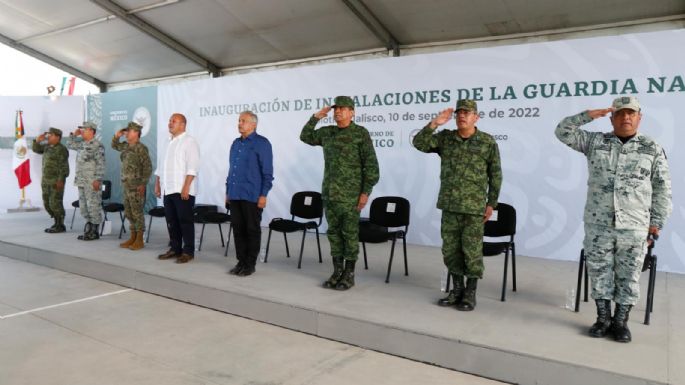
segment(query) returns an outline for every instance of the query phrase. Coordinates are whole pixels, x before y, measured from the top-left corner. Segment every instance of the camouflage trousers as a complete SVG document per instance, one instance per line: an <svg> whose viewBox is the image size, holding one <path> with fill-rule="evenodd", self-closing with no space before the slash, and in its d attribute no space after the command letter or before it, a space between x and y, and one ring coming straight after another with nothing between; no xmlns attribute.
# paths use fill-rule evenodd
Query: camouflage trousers
<svg viewBox="0 0 685 385"><path fill-rule="evenodd" d="M592 289L591 295L593 299L608 299L622 305L635 305L639 297L639 280L643 263L647 250L647 230L635 230L617 229L613 227L593 224L585 224L585 236L583 244L587 267Z"/></svg>
<svg viewBox="0 0 685 385"><path fill-rule="evenodd" d="M462 275L471 278L482 278L484 270L482 247L484 230L483 219L481 215L464 214L443 210L442 215L441 224L442 250L444 262L450 273L457 275Z"/></svg>
<svg viewBox="0 0 685 385"><path fill-rule="evenodd" d="M141 196L138 192L136 187L131 187L124 185L123 190L123 201L126 218L129 220L129 226L131 231L145 231L145 226L144 211L145 195Z"/></svg>
<svg viewBox="0 0 685 385"><path fill-rule="evenodd" d="M60 191L56 188L54 183L44 183L41 185L42 189L42 196L44 207L49 215L53 218L58 221L63 221L65 214L63 203L64 187Z"/></svg>
<svg viewBox="0 0 685 385"><path fill-rule="evenodd" d="M360 213L356 208L355 203L329 202L325 202L325 213L328 224L327 236L330 244L331 254L333 258L342 258L346 260L355 261L358 259L359 247L359 223Z"/></svg>
<svg viewBox="0 0 685 385"><path fill-rule="evenodd" d="M100 224L102 221L102 192L99 190L94 190L92 185L78 186L80 214L88 222L95 224Z"/></svg>

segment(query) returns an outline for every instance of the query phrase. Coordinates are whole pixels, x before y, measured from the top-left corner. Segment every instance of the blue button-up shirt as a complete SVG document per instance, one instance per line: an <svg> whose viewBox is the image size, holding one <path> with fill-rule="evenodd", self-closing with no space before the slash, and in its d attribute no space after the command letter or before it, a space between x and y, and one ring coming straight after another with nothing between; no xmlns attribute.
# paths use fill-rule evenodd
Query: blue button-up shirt
<svg viewBox="0 0 685 385"><path fill-rule="evenodd" d="M239 137L235 139L230 149L229 164L229 171L226 183L226 190L227 198L233 200L244 200L252 202L258 202L259 196L266 196L272 187L273 175L273 158L271 145L267 138L257 134L256 131L245 138Z"/></svg>

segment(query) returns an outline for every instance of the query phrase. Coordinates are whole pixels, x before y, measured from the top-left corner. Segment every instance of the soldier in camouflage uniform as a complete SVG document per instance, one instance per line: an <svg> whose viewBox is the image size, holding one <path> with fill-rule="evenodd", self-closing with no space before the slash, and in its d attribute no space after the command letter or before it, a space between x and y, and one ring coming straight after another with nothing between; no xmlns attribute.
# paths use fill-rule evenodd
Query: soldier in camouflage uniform
<svg viewBox="0 0 685 385"><path fill-rule="evenodd" d="M470 311L476 307L477 280L482 278L484 270L482 248L484 224L490 217L497 205L502 179L501 166L498 145L492 136L478 129L475 125L479 117L475 100L462 99L457 101L456 110L449 108L443 111L419 132L413 140L414 147L423 152L437 152L441 158L441 184L436 208L442 209L441 234L443 242L442 249L445 264L451 275L454 285L447 297L438 301L439 306L456 306L457 310ZM434 133L437 127L448 122L454 113L458 130L444 130ZM468 279L464 286L464 275Z"/></svg>
<svg viewBox="0 0 685 385"><path fill-rule="evenodd" d="M118 131L112 139L112 148L121 152L121 175L125 214L129 221L130 227L130 239L120 244L120 247L132 250L138 250L144 248L144 241L143 234L145 229L144 212L144 206L146 194L146 186L151 175L152 171L151 161L147 147L140 140L142 126L134 122L130 122L126 128ZM125 134L127 142L119 142L119 138Z"/></svg>
<svg viewBox="0 0 685 385"><path fill-rule="evenodd" d="M374 186L379 181L379 169L374 147L367 129L352 122L355 104L353 99L347 96L339 96L335 98L333 106L326 107L314 114L303 128L300 137L303 142L313 146L317 145L323 147L325 163L322 194L328 226L328 236L334 268L332 276L324 283L324 287L340 290L346 290L354 286L354 272L359 250L359 224L360 212L366 204ZM325 126L315 130L317 123L328 114L333 109L336 126Z"/></svg>
<svg viewBox="0 0 685 385"><path fill-rule="evenodd" d="M32 150L38 154L43 154L42 175L41 187L44 206L49 215L54 219L54 225L44 230L48 233L58 233L65 232L64 220L65 212L63 204L64 187L65 181L69 174L68 151L66 147L60 143L62 136L62 131L56 128L50 128L48 132L40 135L33 141ZM42 142L47 138L47 143Z"/></svg>
<svg viewBox="0 0 685 385"><path fill-rule="evenodd" d="M632 338L627 325L629 313L639 296L639 279L648 243L648 233L657 236L671 212L671 185L668 166L664 150L652 139L637 132L642 115L638 100L634 97L619 97L614 100L611 108L590 110L563 119L556 128L555 133L559 140L573 149L582 153L588 158L588 189L584 215L585 237L583 244L592 288L592 297L596 303L598 318L589 330L590 336L599 337L612 333L617 342L630 342ZM614 132L606 133L585 131L578 127L610 113ZM614 316L610 316L612 299L616 304Z"/></svg>
<svg viewBox="0 0 685 385"><path fill-rule="evenodd" d="M105 148L95 137L97 126L91 122L85 122L69 135L66 148L77 151L75 184L78 188L79 196L79 205L81 214L87 221L84 230L84 234L78 236L78 240L92 240L99 239L99 226L102 221L102 197L101 184L105 171Z"/></svg>

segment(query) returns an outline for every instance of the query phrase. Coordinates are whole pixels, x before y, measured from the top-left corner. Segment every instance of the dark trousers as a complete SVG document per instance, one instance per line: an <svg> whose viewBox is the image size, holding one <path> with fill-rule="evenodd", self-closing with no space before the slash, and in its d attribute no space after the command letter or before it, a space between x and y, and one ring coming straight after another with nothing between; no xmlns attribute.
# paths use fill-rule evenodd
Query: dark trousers
<svg viewBox="0 0 685 385"><path fill-rule="evenodd" d="M230 200L231 224L232 222L236 253L238 261L244 266L250 267L254 267L260 250L261 238L261 225L262 209L258 208L256 203L243 200Z"/></svg>
<svg viewBox="0 0 685 385"><path fill-rule="evenodd" d="M164 203L165 214L171 245L171 249L177 254L184 253L190 255L194 255L195 231L193 217L193 209L195 202L195 197L191 195L188 200L182 200L179 192L174 194L164 195L163 203Z"/></svg>

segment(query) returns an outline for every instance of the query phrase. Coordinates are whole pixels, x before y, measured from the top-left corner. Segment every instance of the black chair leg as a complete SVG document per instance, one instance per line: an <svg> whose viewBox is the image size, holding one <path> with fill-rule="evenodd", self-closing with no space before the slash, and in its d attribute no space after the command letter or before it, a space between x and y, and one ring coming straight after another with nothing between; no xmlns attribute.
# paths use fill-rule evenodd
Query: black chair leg
<svg viewBox="0 0 685 385"><path fill-rule="evenodd" d="M644 324L649 326L650 322L651 314L653 310L653 299L655 282L656 274L656 268L657 260L656 256L652 256L652 262L650 265L650 270L648 284L647 302L645 312Z"/></svg>
<svg viewBox="0 0 685 385"><path fill-rule="evenodd" d="M70 230L73 229L74 220L75 218L76 208L74 208L71 221Z"/></svg>
<svg viewBox="0 0 685 385"><path fill-rule="evenodd" d="M226 241L225 252L224 256L227 257L228 250L229 250L231 234L232 232L232 225L233 224L229 223L229 230Z"/></svg>
<svg viewBox="0 0 685 385"><path fill-rule="evenodd" d="M505 252L504 264L503 277L502 287L501 294L501 302L505 302L506 288L508 267L509 255L509 249L507 248Z"/></svg>
<svg viewBox="0 0 685 385"><path fill-rule="evenodd" d="M649 313L653 312L653 308L654 302L653 298L654 296L655 283L657 270L657 257L655 254L652 258L652 264L650 272L650 281L651 281L649 290L648 294L650 297L650 302Z"/></svg>
<svg viewBox="0 0 685 385"><path fill-rule="evenodd" d="M366 243L362 242L363 253L364 257L365 270L368 270L367 251L366 250L365 244Z"/></svg>
<svg viewBox="0 0 685 385"><path fill-rule="evenodd" d="M581 287L583 278L583 274L585 270L585 261L584 250L581 250L580 254L578 272L578 276L576 292L575 305L575 312L579 312L581 289Z"/></svg>
<svg viewBox="0 0 685 385"><path fill-rule="evenodd" d="M152 219L153 217L154 216L150 215L149 222L147 227L147 231L145 243L149 243L149 239L151 230Z"/></svg>
<svg viewBox="0 0 685 385"><path fill-rule="evenodd" d="M264 261L264 263L267 263L268 259L269 250L271 234L272 234L272 230L270 228L269 230L265 254Z"/></svg>
<svg viewBox="0 0 685 385"><path fill-rule="evenodd" d="M447 294L450 290L451 280L451 275L448 270L447 275L445 287L445 291Z"/></svg>
<svg viewBox="0 0 685 385"><path fill-rule="evenodd" d="M585 258L584 269L584 302L588 302L588 295L589 289L588 291L589 283L589 279L587 261Z"/></svg>
<svg viewBox="0 0 685 385"><path fill-rule="evenodd" d="M394 237L392 241L391 251L389 261L388 266L385 283L389 283L389 278L391 270L394 255L394 251L396 242L396 237Z"/></svg>
<svg viewBox="0 0 685 385"><path fill-rule="evenodd" d="M108 219L107 217L107 213L108 212L104 211L104 219L102 225L101 223L100 232L100 236L102 236L104 232L105 223Z"/></svg>
<svg viewBox="0 0 685 385"><path fill-rule="evenodd" d="M123 233L126 233L125 226L125 216L121 213L123 212L119 212L119 213L121 220L121 224L119 236L119 239L121 239Z"/></svg>
<svg viewBox="0 0 685 385"><path fill-rule="evenodd" d="M285 233L283 233L285 242L287 258L290 258L289 249L288 241L287 238L287 234Z"/></svg>
<svg viewBox="0 0 685 385"><path fill-rule="evenodd" d="M302 260L304 244L306 233L306 228L303 232L302 236L301 245L298 262L298 269L300 269Z"/></svg>
<svg viewBox="0 0 685 385"><path fill-rule="evenodd" d="M402 240L403 240L403 244L404 262L405 272L405 276L408 276L408 265L407 258L406 239L406 234L404 234Z"/></svg>
<svg viewBox="0 0 685 385"><path fill-rule="evenodd" d="M203 236L205 228L206 223L203 223L201 231L201 234L198 247L198 251L201 251L201 248L203 240Z"/></svg>
<svg viewBox="0 0 685 385"><path fill-rule="evenodd" d="M512 274L512 287L513 285L512 291L516 292L517 291L516 282L516 263L515 256L516 258L515 249L515 244L513 243L511 244L511 248Z"/></svg>
<svg viewBox="0 0 685 385"><path fill-rule="evenodd" d="M319 257L319 263L322 263L322 256L320 244L318 227L315 228L316 234L317 245Z"/></svg>
<svg viewBox="0 0 685 385"><path fill-rule="evenodd" d="M220 234L221 242L222 247L226 246L225 245L223 234L223 232L220 222L218 225Z"/></svg>

